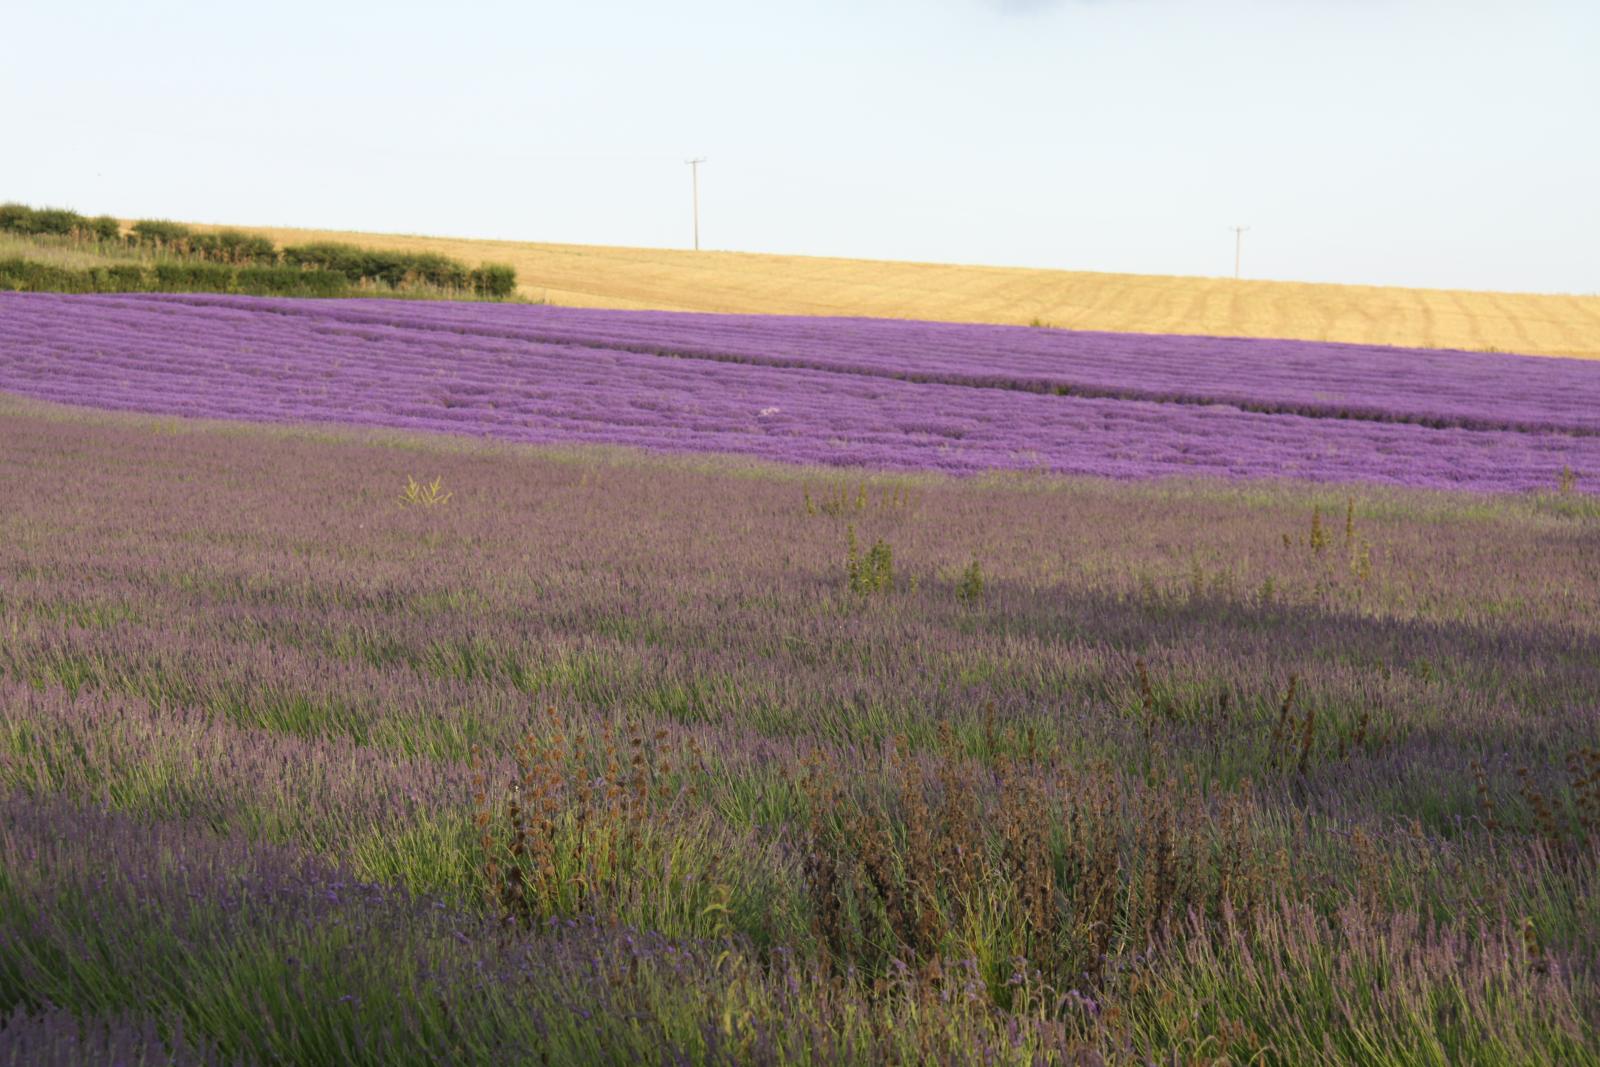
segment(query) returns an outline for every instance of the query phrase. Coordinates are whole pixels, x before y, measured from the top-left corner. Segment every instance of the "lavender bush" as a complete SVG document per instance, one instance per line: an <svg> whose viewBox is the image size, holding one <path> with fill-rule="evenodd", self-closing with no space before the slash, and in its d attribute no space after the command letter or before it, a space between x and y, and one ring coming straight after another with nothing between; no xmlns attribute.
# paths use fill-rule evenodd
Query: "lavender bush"
<svg viewBox="0 0 1600 1067"><path fill-rule="evenodd" d="M438 435L254 426L101 413L0 399L0 912L0 1064L118 1056L149 1063L1389 1063L1600 1063L1600 573L1594 565L1600 506L1583 494L1482 495L1365 485L863 473L726 458L511 446ZM880 542L894 579L866 593L852 587L852 534L857 568ZM439 484L442 505L402 504L408 483Z"/></svg>
<svg viewBox="0 0 1600 1067"><path fill-rule="evenodd" d="M7 1067L81 1067L87 1063L133 1067L219 1067L228 1062L209 1049L197 1049L184 1040L181 1019L173 1018L165 1028L153 1018L124 1015L84 1019L64 1009L49 1007L35 1013L19 1007L9 1018L0 1019L0 1063Z"/></svg>

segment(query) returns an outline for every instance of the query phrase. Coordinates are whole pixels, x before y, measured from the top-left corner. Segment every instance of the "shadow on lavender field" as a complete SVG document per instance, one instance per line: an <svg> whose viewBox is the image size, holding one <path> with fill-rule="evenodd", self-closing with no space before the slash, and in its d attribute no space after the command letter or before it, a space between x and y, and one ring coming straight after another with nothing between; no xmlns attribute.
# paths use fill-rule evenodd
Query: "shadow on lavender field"
<svg viewBox="0 0 1600 1067"><path fill-rule="evenodd" d="M1587 497L1552 493L1476 496L1363 487L872 474L595 450L558 450L100 415L6 402L0 547L0 1062L69 1062L114 1054L146 1062L1305 1063L1582 1063L1599 1061L1600 516ZM402 503L409 485L435 486L438 504Z"/></svg>

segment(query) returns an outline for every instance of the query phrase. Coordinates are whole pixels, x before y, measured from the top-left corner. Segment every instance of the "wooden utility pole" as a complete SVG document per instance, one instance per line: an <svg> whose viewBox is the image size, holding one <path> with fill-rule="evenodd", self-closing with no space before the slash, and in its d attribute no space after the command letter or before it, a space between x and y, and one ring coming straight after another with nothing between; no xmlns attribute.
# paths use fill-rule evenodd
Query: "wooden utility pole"
<svg viewBox="0 0 1600 1067"><path fill-rule="evenodd" d="M704 157L698 157L684 162L691 167L692 179L694 250L698 251L700 247L698 221L698 165L707 161Z"/></svg>
<svg viewBox="0 0 1600 1067"><path fill-rule="evenodd" d="M1240 278L1240 268L1242 245L1242 233L1247 231L1249 227L1241 225L1236 225L1230 228L1235 232L1236 238L1235 269L1234 276L1236 280Z"/></svg>

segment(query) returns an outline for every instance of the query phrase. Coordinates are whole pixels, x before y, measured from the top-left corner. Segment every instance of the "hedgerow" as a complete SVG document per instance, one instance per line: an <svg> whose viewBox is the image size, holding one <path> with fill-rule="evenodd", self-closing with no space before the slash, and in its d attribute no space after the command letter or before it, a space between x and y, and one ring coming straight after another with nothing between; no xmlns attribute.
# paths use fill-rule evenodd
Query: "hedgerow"
<svg viewBox="0 0 1600 1067"><path fill-rule="evenodd" d="M481 295L507 296L514 290L515 274L513 268L490 265L471 271L459 262L437 254L375 250L338 242L318 242L283 248L283 260L290 265L340 272L353 284L384 284L396 289L411 285L424 285L449 290L470 288Z"/></svg>
<svg viewBox="0 0 1600 1067"><path fill-rule="evenodd" d="M88 218L70 210L49 208L39 209L16 203L0 204L0 231L28 237L57 237L90 240L115 240L120 238L120 226L115 219L108 216Z"/></svg>
<svg viewBox="0 0 1600 1067"><path fill-rule="evenodd" d="M203 262L164 261L148 267L133 263L83 268L70 268L18 258L0 260L0 290L82 293L150 292L214 292L265 295L332 297L346 295L349 287L343 275L327 271L307 271L286 267L239 267Z"/></svg>
<svg viewBox="0 0 1600 1067"><path fill-rule="evenodd" d="M515 269L504 264L484 264L474 269L440 254L378 250L334 242L320 242L278 249L269 237L233 229L199 232L184 224L162 219L138 219L124 236L120 222L110 215L89 218L72 211L9 203L0 205L0 232L52 243L56 241L126 244L137 256L158 261L124 269L64 267L21 258L7 259L0 270L0 288L75 292L158 291L207 291L329 296L341 295L351 288L438 291L445 295L466 293L482 299L505 299L516 292Z"/></svg>

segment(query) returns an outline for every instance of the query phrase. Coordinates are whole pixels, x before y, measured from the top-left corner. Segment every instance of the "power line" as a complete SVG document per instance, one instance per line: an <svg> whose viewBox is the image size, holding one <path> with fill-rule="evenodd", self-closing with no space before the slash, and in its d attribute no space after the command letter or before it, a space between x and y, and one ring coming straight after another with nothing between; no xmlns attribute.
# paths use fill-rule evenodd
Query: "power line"
<svg viewBox="0 0 1600 1067"><path fill-rule="evenodd" d="M698 157L684 162L691 167L692 179L693 202L694 250L698 251L700 247L699 236L698 209L698 166L706 161L706 157Z"/></svg>
<svg viewBox="0 0 1600 1067"><path fill-rule="evenodd" d="M1242 245L1242 233L1248 231L1251 227L1240 225L1236 225L1229 228L1236 234L1235 270L1234 275L1235 279L1240 278L1240 268Z"/></svg>

